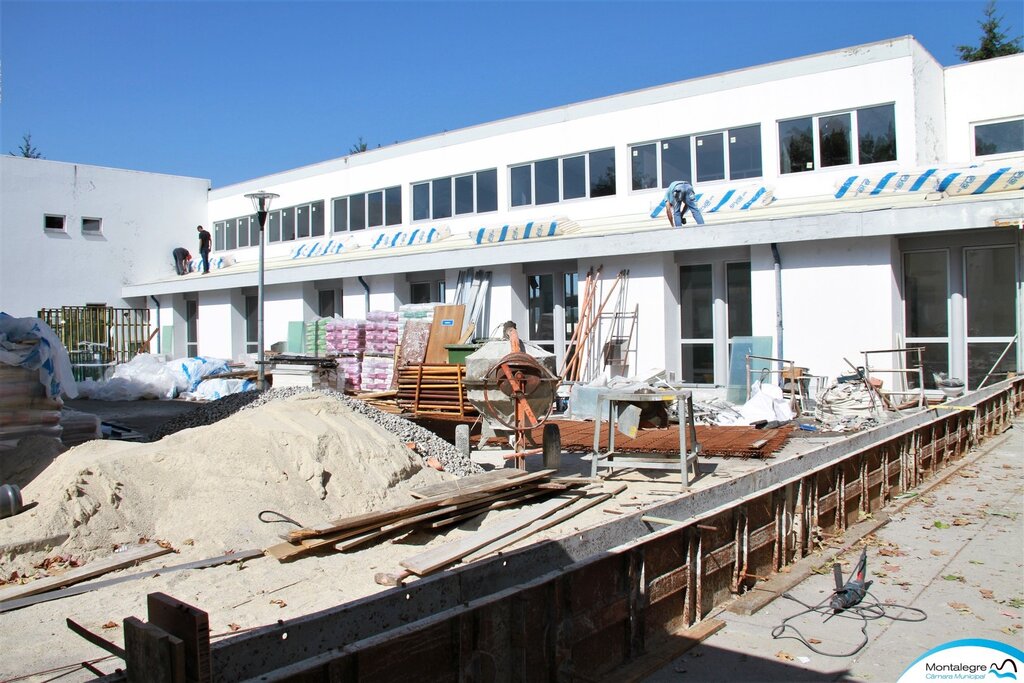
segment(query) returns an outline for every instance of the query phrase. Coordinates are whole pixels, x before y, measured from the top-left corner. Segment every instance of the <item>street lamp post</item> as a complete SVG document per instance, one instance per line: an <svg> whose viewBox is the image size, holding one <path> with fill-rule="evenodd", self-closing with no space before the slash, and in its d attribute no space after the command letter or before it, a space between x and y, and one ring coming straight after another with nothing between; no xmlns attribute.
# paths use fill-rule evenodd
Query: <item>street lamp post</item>
<svg viewBox="0 0 1024 683"><path fill-rule="evenodd" d="M280 196L269 192L260 191L255 193L246 194L245 196L251 199L258 218L259 226L259 252L258 275L258 349L257 353L258 377L258 386L261 391L266 389L265 367L264 306L264 233L270 206L272 200Z"/></svg>

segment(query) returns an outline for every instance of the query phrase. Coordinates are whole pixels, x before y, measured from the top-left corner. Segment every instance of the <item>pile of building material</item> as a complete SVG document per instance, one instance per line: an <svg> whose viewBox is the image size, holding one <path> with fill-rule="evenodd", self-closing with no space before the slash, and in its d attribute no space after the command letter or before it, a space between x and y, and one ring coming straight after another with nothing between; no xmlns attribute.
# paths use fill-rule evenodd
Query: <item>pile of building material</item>
<svg viewBox="0 0 1024 683"><path fill-rule="evenodd" d="M163 541L188 556L212 557L231 549L268 547L277 543L281 525L265 523L267 510L310 523L407 504L415 499L409 491L452 478L427 466L402 438L333 396L309 392L264 403L205 427L180 431L152 444L94 440L62 454L23 490L24 501L37 506L0 522L0 575L32 573L32 567L51 551L83 561L110 556L111 549L146 538Z"/></svg>

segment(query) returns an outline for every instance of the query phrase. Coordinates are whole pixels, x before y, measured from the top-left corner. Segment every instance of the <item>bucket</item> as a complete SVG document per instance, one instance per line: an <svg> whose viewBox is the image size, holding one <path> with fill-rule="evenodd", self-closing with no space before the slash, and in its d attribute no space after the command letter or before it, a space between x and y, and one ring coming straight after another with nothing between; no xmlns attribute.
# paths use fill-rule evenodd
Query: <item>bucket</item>
<svg viewBox="0 0 1024 683"><path fill-rule="evenodd" d="M22 509L22 498L20 489L17 485L9 484L5 484L0 487L0 519L13 516L19 513Z"/></svg>

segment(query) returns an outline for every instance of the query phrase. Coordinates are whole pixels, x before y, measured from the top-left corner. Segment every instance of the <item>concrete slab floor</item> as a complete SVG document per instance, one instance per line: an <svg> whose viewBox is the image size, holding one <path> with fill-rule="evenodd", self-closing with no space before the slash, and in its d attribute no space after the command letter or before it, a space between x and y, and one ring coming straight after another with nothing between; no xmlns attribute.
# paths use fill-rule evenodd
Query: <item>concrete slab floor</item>
<svg viewBox="0 0 1024 683"><path fill-rule="evenodd" d="M195 409L201 405L197 402L176 399L172 400L152 400L110 401L86 399L65 399L65 407L78 411L96 415L103 422L108 422L121 426L130 428L147 436L153 433L166 422L181 414Z"/></svg>
<svg viewBox="0 0 1024 683"><path fill-rule="evenodd" d="M846 577L865 546L868 550L868 578L875 581L870 591L875 601L924 609L927 619L917 624L885 618L866 622L867 645L851 656L828 657L814 652L799 640L790 637L774 639L771 632L782 620L805 609L798 603L781 597L750 617L725 611L713 616L726 621L726 627L646 679L654 683L673 681L895 681L916 658L934 646L959 638L986 638L1024 649L1024 420L1018 420L1012 429L984 445L979 458L893 516L892 521L840 558ZM863 640L861 620L833 618L824 624L822 616L809 615L792 622L817 649L834 653L853 652ZM834 587L831 572L812 575L789 593L812 605L827 599ZM885 608L888 616L912 618L916 616L895 606ZM832 555L826 551L820 555L823 569L830 569Z"/></svg>

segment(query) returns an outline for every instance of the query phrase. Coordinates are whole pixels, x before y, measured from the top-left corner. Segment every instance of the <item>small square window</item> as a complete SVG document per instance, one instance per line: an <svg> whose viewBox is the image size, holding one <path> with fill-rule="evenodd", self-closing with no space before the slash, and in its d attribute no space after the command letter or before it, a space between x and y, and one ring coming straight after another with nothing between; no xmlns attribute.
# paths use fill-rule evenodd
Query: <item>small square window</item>
<svg viewBox="0 0 1024 683"><path fill-rule="evenodd" d="M44 230L65 231L65 216L61 215L44 215Z"/></svg>
<svg viewBox="0 0 1024 683"><path fill-rule="evenodd" d="M83 217L81 227L83 234L101 234L101 219L97 218L87 218Z"/></svg>

